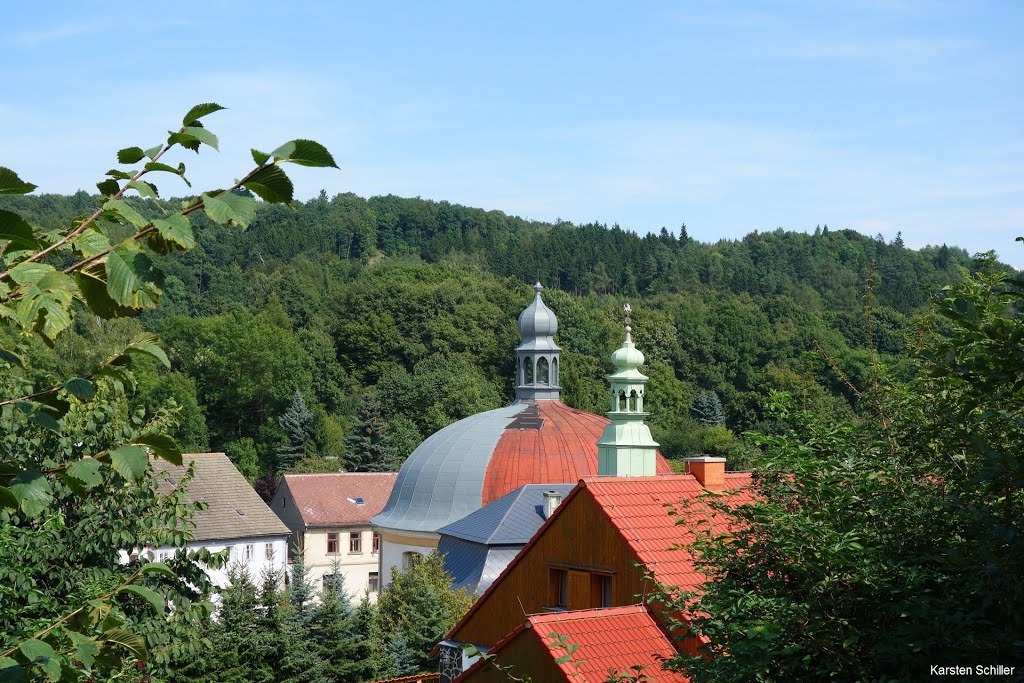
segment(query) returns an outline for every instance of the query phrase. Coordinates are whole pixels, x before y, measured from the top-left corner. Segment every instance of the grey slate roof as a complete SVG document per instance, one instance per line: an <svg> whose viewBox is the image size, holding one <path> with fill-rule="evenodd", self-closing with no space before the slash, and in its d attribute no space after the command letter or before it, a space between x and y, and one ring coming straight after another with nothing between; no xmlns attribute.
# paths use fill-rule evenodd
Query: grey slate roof
<svg viewBox="0 0 1024 683"><path fill-rule="evenodd" d="M575 484L527 484L471 514L438 530L441 535L437 552L443 556L443 567L453 578L453 588L462 588L480 595L496 579L545 521L543 514L544 491L558 491L564 498L574 488Z"/></svg>
<svg viewBox="0 0 1024 683"><path fill-rule="evenodd" d="M166 490L178 486L190 463L195 462L195 471L185 496L187 502L204 502L208 504L207 509L197 513L192 519L195 524L194 539L200 541L239 539L252 537L287 536L291 532L270 509L249 484L224 453L206 453L202 454L184 454L182 466L175 466L162 459L153 459L152 465L155 472L167 472L168 479L161 483L161 489Z"/></svg>
<svg viewBox="0 0 1024 683"><path fill-rule="evenodd" d="M543 507L545 491L558 491L564 499L576 484L527 484L469 515L438 530L440 534L488 545L525 545L544 522Z"/></svg>
<svg viewBox="0 0 1024 683"><path fill-rule="evenodd" d="M523 402L470 416L436 432L421 443L402 466L389 499L383 511L369 520L373 524L386 529L432 532L480 508L482 504L482 491L488 462L507 425L527 406Z"/></svg>
<svg viewBox="0 0 1024 683"><path fill-rule="evenodd" d="M522 548L522 545L502 546L491 546L472 542L449 536L442 536L438 546L438 553L443 556L443 569L453 577L452 588L456 590L463 589L476 594L482 594L510 563Z"/></svg>

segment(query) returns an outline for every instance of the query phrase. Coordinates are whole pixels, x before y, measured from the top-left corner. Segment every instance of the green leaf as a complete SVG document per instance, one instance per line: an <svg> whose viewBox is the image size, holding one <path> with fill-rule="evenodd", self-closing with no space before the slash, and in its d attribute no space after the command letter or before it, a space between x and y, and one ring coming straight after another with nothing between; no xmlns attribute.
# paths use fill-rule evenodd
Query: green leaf
<svg viewBox="0 0 1024 683"><path fill-rule="evenodd" d="M143 575L155 573L167 576L172 578L176 578L175 574L165 563L159 562L151 562L142 566L140 569L141 574Z"/></svg>
<svg viewBox="0 0 1024 683"><path fill-rule="evenodd" d="M117 154L117 159L120 164L133 164L143 159L146 154L142 148L133 146L119 150Z"/></svg>
<svg viewBox="0 0 1024 683"><path fill-rule="evenodd" d="M0 166L0 194L25 194L34 190L37 186L22 180L12 171L4 167Z"/></svg>
<svg viewBox="0 0 1024 683"><path fill-rule="evenodd" d="M35 237L32 226L19 215L10 211L0 210L0 241L8 241L16 247L24 249L37 249L40 243Z"/></svg>
<svg viewBox="0 0 1024 683"><path fill-rule="evenodd" d="M19 502L17 498L11 490L4 486L0 486L0 509L19 509Z"/></svg>
<svg viewBox="0 0 1024 683"><path fill-rule="evenodd" d="M71 241L73 245L84 257L90 257L104 252L110 249L111 245L107 237L103 234L91 228L88 228Z"/></svg>
<svg viewBox="0 0 1024 683"><path fill-rule="evenodd" d="M89 400L95 395L96 391L94 384L90 381L82 378L73 378L65 383L63 388L76 397L82 400Z"/></svg>
<svg viewBox="0 0 1024 683"><path fill-rule="evenodd" d="M39 281L48 274L55 272L55 268L51 265L37 262L25 262L17 265L10 270L10 277L16 283L20 285L35 283Z"/></svg>
<svg viewBox="0 0 1024 683"><path fill-rule="evenodd" d="M92 458L83 458L70 465L66 471L66 474L82 483L86 489L94 488L102 483L102 479L101 470L102 466L100 462Z"/></svg>
<svg viewBox="0 0 1024 683"><path fill-rule="evenodd" d="M134 315L137 311L131 308L120 305L111 298L107 288L107 283L102 273L91 270L76 271L75 277L82 298L93 313L105 319Z"/></svg>
<svg viewBox="0 0 1024 683"><path fill-rule="evenodd" d="M179 176L183 174L183 169L174 167L160 162L150 162L145 165L145 169L148 171L158 171L171 173Z"/></svg>
<svg viewBox="0 0 1024 683"><path fill-rule="evenodd" d="M24 361L19 355L0 346L0 361L8 363L20 367L24 368Z"/></svg>
<svg viewBox="0 0 1024 683"><path fill-rule="evenodd" d="M53 491L50 483L40 471L28 471L18 474L10 483L9 488L17 500L20 508L27 516L34 517L46 509L53 500Z"/></svg>
<svg viewBox="0 0 1024 683"><path fill-rule="evenodd" d="M100 641L119 645L124 647L133 653L136 657L144 662L148 657L144 639L139 635L122 628L115 628L105 631L100 637Z"/></svg>
<svg viewBox="0 0 1024 683"><path fill-rule="evenodd" d="M255 163L259 166L263 165L270 159L271 155L252 148L251 153Z"/></svg>
<svg viewBox="0 0 1024 683"><path fill-rule="evenodd" d="M244 187L250 190L266 201L272 203L286 203L292 201L294 189L292 182L281 168L275 164L261 168L248 180L244 183Z"/></svg>
<svg viewBox="0 0 1024 683"><path fill-rule="evenodd" d="M177 245L186 250L192 249L196 243L188 217L180 214L176 214L164 219L153 220L153 224L160 236L169 242Z"/></svg>
<svg viewBox="0 0 1024 683"><path fill-rule="evenodd" d="M44 428L54 432L61 432L60 425L53 416L29 402L19 401L17 405L28 417L30 421Z"/></svg>
<svg viewBox="0 0 1024 683"><path fill-rule="evenodd" d="M195 138L200 142L209 146L215 149L218 149L218 139L213 133L203 127L193 126L186 126L182 132Z"/></svg>
<svg viewBox="0 0 1024 683"><path fill-rule="evenodd" d="M43 641L35 639L31 639L22 643L18 648L21 652L29 661L34 663L43 659L47 659L55 657L55 653L50 645Z"/></svg>
<svg viewBox="0 0 1024 683"><path fill-rule="evenodd" d="M27 680L25 672L21 665L14 660L8 657L0 657L0 683L23 683Z"/></svg>
<svg viewBox="0 0 1024 683"><path fill-rule="evenodd" d="M137 481L147 471L149 464L149 458L146 450L140 446L131 445L119 448L109 452L112 468L127 480L133 482Z"/></svg>
<svg viewBox="0 0 1024 683"><path fill-rule="evenodd" d="M107 179L96 184L97 187L101 194L101 195L109 197L114 195L120 191L120 186L116 180L112 179Z"/></svg>
<svg viewBox="0 0 1024 683"><path fill-rule="evenodd" d="M225 107L215 103L203 103L192 107L182 120L183 126L189 126L199 119L217 111L225 109Z"/></svg>
<svg viewBox="0 0 1024 683"><path fill-rule="evenodd" d="M163 149L163 145L158 145L144 151L145 156L151 160L155 158Z"/></svg>
<svg viewBox="0 0 1024 683"><path fill-rule="evenodd" d="M125 201L119 199L117 200L109 200L104 203L103 207L106 211L115 213L119 216L133 225L140 228L149 225L150 221L145 218L140 214Z"/></svg>
<svg viewBox="0 0 1024 683"><path fill-rule="evenodd" d="M100 651L95 639L72 631L66 631L75 645L73 657L82 663L88 669L92 668L94 662Z"/></svg>
<svg viewBox="0 0 1024 683"><path fill-rule="evenodd" d="M153 454L176 465L182 465L182 454L180 449L176 442L171 436L162 434L145 434L135 438L133 442L134 444L147 446Z"/></svg>
<svg viewBox="0 0 1024 683"><path fill-rule="evenodd" d="M136 190L140 196L147 197L158 198L158 194L155 186L145 181L139 180L135 180L128 183L127 187Z"/></svg>
<svg viewBox="0 0 1024 683"><path fill-rule="evenodd" d="M125 349L125 353L137 353L150 356L161 362L166 367L170 369L171 365L166 354L158 344L158 337L154 334L148 332L137 335Z"/></svg>
<svg viewBox="0 0 1024 683"><path fill-rule="evenodd" d="M59 333L71 324L70 308L73 294L76 290L74 279L47 266L50 270L21 290L22 295L15 312L16 319L23 328L38 330L51 343L55 340ZM27 268L18 275L35 278L41 274L36 268L30 272ZM15 268L41 265L33 263L24 263ZM12 269L12 278L15 277Z"/></svg>
<svg viewBox="0 0 1024 683"><path fill-rule="evenodd" d="M163 614L165 607L165 598L148 587L133 584L129 584L118 590L118 594L130 593L138 596L144 599L156 610L158 614Z"/></svg>
<svg viewBox="0 0 1024 683"><path fill-rule="evenodd" d="M232 223L244 228L255 218L256 204L252 198L230 192L226 192L216 196L203 193L202 197L206 214L217 223Z"/></svg>
<svg viewBox="0 0 1024 683"><path fill-rule="evenodd" d="M116 179L126 180L130 180L135 174L116 169L111 169L104 175L110 176Z"/></svg>
<svg viewBox="0 0 1024 683"><path fill-rule="evenodd" d="M106 263L107 291L115 302L123 306L136 309L153 308L157 305L159 297L162 292L163 274L148 255L142 252L141 247L132 240L126 240L108 254Z"/></svg>
<svg viewBox="0 0 1024 683"><path fill-rule="evenodd" d="M285 161L311 167L329 167L338 168L336 163L327 149L322 145L314 141L302 139L296 139L283 145L271 153L278 161Z"/></svg>

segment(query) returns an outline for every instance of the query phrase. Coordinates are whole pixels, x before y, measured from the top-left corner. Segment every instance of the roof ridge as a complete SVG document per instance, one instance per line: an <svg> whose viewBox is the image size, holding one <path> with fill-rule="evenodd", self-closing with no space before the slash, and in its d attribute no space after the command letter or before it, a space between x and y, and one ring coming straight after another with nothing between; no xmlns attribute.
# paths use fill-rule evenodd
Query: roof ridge
<svg viewBox="0 0 1024 683"><path fill-rule="evenodd" d="M554 621L560 622L585 620L591 618L607 618L629 614L647 614L646 608L641 604L637 604L598 608L591 608L579 610L572 610L557 612L544 612L528 615L527 620L532 622L543 623Z"/></svg>
<svg viewBox="0 0 1024 683"><path fill-rule="evenodd" d="M333 476L344 475L348 476L359 475L370 475L374 476L389 475L397 476L398 472L321 472L317 473L285 473L283 477L306 477L329 476Z"/></svg>

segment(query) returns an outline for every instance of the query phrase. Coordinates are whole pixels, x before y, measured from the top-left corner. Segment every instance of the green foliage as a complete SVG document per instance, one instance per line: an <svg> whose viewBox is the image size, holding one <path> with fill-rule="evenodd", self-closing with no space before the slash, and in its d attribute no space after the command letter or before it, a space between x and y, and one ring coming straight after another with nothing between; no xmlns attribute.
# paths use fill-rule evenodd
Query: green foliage
<svg viewBox="0 0 1024 683"><path fill-rule="evenodd" d="M1024 461L1021 457L1024 413L1024 320L1016 313L1024 300L1024 283L991 268L945 291L938 307L939 323L924 335L909 382L888 382L866 395L856 422L836 420L799 409L786 394L775 397L786 434L756 437L762 451L757 480L758 501L732 509L710 499L702 503L733 519L734 528L691 528L693 546L709 579L702 595L662 595L672 609L697 614L691 626L711 641L700 657L679 656L673 664L699 681L798 680L922 680L934 663L1013 662L1024 656L1020 634L1024 632L1024 546Z"/></svg>
<svg viewBox="0 0 1024 683"><path fill-rule="evenodd" d="M278 421L287 441L285 445L278 449L276 466L278 470L284 471L290 468L305 455L306 444L312 436L313 424L313 417L301 393L297 389L292 397L288 410L280 417Z"/></svg>
<svg viewBox="0 0 1024 683"><path fill-rule="evenodd" d="M724 427L726 422L721 400L714 391L702 391L696 396L691 410L696 421L703 425L711 427Z"/></svg>
<svg viewBox="0 0 1024 683"><path fill-rule="evenodd" d="M210 618L213 606L205 600L211 589L202 565L216 569L223 559L207 552L179 550L171 563L147 563L141 549L160 546L183 547L189 538L191 515L201 506L184 504L183 493L190 475L174 489L151 473L151 456L181 464L180 447L170 435L181 417L192 418L184 434L192 443L205 441L205 425L196 423L198 407L189 378L163 384L151 374L171 365L156 336L135 327L100 324L107 319L134 315L156 308L166 285L159 257L186 251L196 244L190 216L201 210L240 224L256 213L254 200L234 192L253 176L286 162L321 166L327 150L307 141L293 141L295 153L261 163L232 188L213 191L175 206L161 201L149 175L164 172L185 179L185 165L171 166L161 160L177 146L196 151L203 145L217 148L217 138L197 121L222 107L210 103L191 109L180 129L154 148L128 147L117 152L118 164L142 167L110 170L99 184L101 199L86 198L62 223L39 228L16 211L0 210L0 467L0 675L3 679L76 680L132 676L163 669L171 658L193 656L203 644L193 625ZM0 168L0 195L21 195L36 189L7 168ZM143 375L141 401L134 404L128 398L139 386ZM100 339L101 345L84 344L86 335ZM118 329L131 331L121 338L109 333ZM169 400L177 395L184 399L180 406Z"/></svg>
<svg viewBox="0 0 1024 683"><path fill-rule="evenodd" d="M378 642L386 643L386 656L392 663L392 670L403 670L407 672L428 671L437 664L428 656L432 649L468 610L474 598L462 590L451 590L451 577L444 571L442 558L435 551L413 563L406 571L393 571L391 584L381 592L378 602L378 616L375 624Z"/></svg>

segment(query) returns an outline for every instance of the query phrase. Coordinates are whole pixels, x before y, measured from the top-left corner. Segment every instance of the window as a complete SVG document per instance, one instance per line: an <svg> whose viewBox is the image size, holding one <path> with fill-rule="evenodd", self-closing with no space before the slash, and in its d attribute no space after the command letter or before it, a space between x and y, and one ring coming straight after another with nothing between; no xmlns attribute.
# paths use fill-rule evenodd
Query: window
<svg viewBox="0 0 1024 683"><path fill-rule="evenodd" d="M265 546L265 560L273 560L274 556L274 549L272 543L266 543Z"/></svg>
<svg viewBox="0 0 1024 683"><path fill-rule="evenodd" d="M549 602L550 606L565 609L567 606L568 582L568 574L567 570L561 569L552 569L550 575L550 585L549 589L550 593Z"/></svg>
<svg viewBox="0 0 1024 683"><path fill-rule="evenodd" d="M368 589L369 591L375 593L379 592L379 572L369 572Z"/></svg>
<svg viewBox="0 0 1024 683"><path fill-rule="evenodd" d="M351 532L349 535L349 553L362 553L361 544L361 532Z"/></svg>
<svg viewBox="0 0 1024 683"><path fill-rule="evenodd" d="M380 537L378 533L374 533L372 539L372 553L379 553L380 549Z"/></svg>
<svg viewBox="0 0 1024 683"><path fill-rule="evenodd" d="M350 497L346 499L357 506L361 506L365 505L365 500L361 497Z"/></svg>
<svg viewBox="0 0 1024 683"><path fill-rule="evenodd" d="M420 553L413 551L407 551L402 554L402 569L406 570L410 568L419 561L423 557Z"/></svg>
<svg viewBox="0 0 1024 683"><path fill-rule="evenodd" d="M548 361L545 357L541 357L538 362L537 371L537 384L549 384L549 366Z"/></svg>
<svg viewBox="0 0 1024 683"><path fill-rule="evenodd" d="M249 562L253 560L254 554L254 544L246 544L244 547L244 561Z"/></svg>
<svg viewBox="0 0 1024 683"><path fill-rule="evenodd" d="M338 533L327 533L327 554L338 554Z"/></svg>
<svg viewBox="0 0 1024 683"><path fill-rule="evenodd" d="M598 574L591 574L591 607L612 607L612 577L608 575Z"/></svg>
<svg viewBox="0 0 1024 683"><path fill-rule="evenodd" d="M282 497L281 502L281 507L283 510L286 506L287 499L284 497Z"/></svg>

